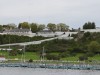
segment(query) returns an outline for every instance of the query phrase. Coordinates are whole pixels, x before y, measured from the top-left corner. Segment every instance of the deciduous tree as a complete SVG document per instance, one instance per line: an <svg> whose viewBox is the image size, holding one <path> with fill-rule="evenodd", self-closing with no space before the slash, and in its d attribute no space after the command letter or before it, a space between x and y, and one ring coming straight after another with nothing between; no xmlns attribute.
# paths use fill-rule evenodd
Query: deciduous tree
<svg viewBox="0 0 100 75"><path fill-rule="evenodd" d="M56 31L56 25L52 23L49 23L47 26L48 28L54 32Z"/></svg>
<svg viewBox="0 0 100 75"><path fill-rule="evenodd" d="M21 29L19 28L26 29L30 29L30 26L28 22L22 22L24 23L19 23L18 28Z"/></svg>

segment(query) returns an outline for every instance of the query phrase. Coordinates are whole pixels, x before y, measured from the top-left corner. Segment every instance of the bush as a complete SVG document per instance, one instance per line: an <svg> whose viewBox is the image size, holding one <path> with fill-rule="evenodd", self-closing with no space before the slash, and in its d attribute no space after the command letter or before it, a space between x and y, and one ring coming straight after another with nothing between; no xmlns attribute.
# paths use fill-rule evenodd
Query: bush
<svg viewBox="0 0 100 75"><path fill-rule="evenodd" d="M19 54L23 54L24 53L23 50L19 51L21 50L17 50L18 55Z"/></svg>
<svg viewBox="0 0 100 75"><path fill-rule="evenodd" d="M85 55L89 57L93 57L95 54L91 52L89 52Z"/></svg>
<svg viewBox="0 0 100 75"><path fill-rule="evenodd" d="M9 53L10 56L16 56L17 54L17 50L11 50Z"/></svg>
<svg viewBox="0 0 100 75"><path fill-rule="evenodd" d="M71 55L72 54L68 51L64 52L59 54L59 55L61 58L70 57ZM73 52L73 54L74 54L74 53Z"/></svg>
<svg viewBox="0 0 100 75"><path fill-rule="evenodd" d="M33 62L33 59L30 59L29 61L30 63Z"/></svg>
<svg viewBox="0 0 100 75"><path fill-rule="evenodd" d="M82 49L78 47L74 47L76 48L73 48L72 52L75 53L82 53Z"/></svg>
<svg viewBox="0 0 100 75"><path fill-rule="evenodd" d="M9 50L9 55L12 56L16 56L18 54L23 54L23 50L19 51L21 50L14 49L10 51Z"/></svg>
<svg viewBox="0 0 100 75"><path fill-rule="evenodd" d="M60 56L59 55L47 54L46 57L48 60L60 60Z"/></svg>
<svg viewBox="0 0 100 75"><path fill-rule="evenodd" d="M59 56L62 58L64 58L68 55L65 53L60 53Z"/></svg>
<svg viewBox="0 0 100 75"><path fill-rule="evenodd" d="M76 53L71 53L70 56L76 56Z"/></svg>
<svg viewBox="0 0 100 75"><path fill-rule="evenodd" d="M85 55L81 56L79 58L80 61L88 60L88 57Z"/></svg>

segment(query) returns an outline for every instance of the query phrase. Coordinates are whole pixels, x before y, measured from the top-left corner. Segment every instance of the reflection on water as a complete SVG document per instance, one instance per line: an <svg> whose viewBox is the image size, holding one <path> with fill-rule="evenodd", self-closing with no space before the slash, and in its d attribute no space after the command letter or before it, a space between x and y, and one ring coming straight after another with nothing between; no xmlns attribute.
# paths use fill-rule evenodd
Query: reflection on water
<svg viewBox="0 0 100 75"><path fill-rule="evenodd" d="M100 75L100 71L92 70L94 71L90 70L72 70L58 69L44 69L36 68L38 69L30 68L9 68L3 67L5 68L0 68L0 75Z"/></svg>

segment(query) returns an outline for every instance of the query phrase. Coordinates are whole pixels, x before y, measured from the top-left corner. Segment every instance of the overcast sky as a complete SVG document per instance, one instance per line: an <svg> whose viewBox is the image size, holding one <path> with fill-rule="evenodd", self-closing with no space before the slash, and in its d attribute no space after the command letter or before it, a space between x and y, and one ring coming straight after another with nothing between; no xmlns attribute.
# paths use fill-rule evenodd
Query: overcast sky
<svg viewBox="0 0 100 75"><path fill-rule="evenodd" d="M71 27L75 28L82 27L82 25L86 22L90 21L91 22L95 22L98 28L99 26L100 28L100 0L0 0L0 24L5 24L12 23L19 24L17 23L26 21L31 23L32 22L38 23L40 24L55 23L55 24L60 23L65 23Z"/></svg>

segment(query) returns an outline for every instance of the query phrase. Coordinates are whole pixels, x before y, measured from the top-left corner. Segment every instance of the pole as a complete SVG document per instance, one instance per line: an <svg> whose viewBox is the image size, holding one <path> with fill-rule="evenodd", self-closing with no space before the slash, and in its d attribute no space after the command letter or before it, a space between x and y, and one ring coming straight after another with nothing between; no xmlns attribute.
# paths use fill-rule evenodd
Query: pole
<svg viewBox="0 0 100 75"><path fill-rule="evenodd" d="M43 62L44 60L44 45L43 48L43 54L42 52L43 58Z"/></svg>
<svg viewBox="0 0 100 75"><path fill-rule="evenodd" d="M9 44L10 44L10 34L9 36ZM10 45L9 45L9 49L10 49Z"/></svg>
<svg viewBox="0 0 100 75"><path fill-rule="evenodd" d="M44 45L43 47L41 59L41 61L44 61Z"/></svg>
<svg viewBox="0 0 100 75"><path fill-rule="evenodd" d="M26 46L24 44L24 63L25 61L25 48Z"/></svg>

